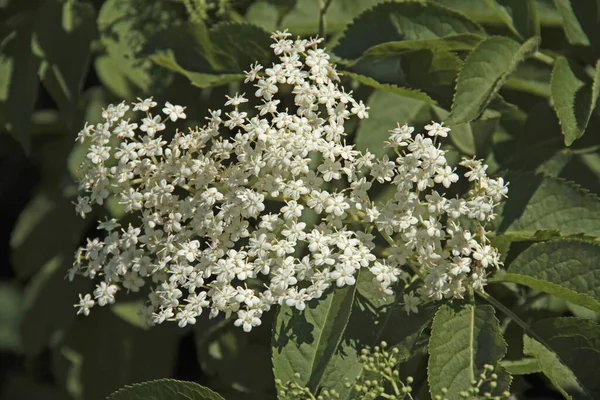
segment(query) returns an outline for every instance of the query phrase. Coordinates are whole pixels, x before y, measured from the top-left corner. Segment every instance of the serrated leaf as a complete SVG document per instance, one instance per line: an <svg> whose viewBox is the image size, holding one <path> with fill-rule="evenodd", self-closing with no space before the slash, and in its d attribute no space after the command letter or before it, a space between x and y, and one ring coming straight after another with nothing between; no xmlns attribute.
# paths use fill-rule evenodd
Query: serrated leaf
<svg viewBox="0 0 600 400"><path fill-rule="evenodd" d="M371 108L369 118L361 120L356 133L355 142L357 150L364 151L368 150L380 158L389 150L384 147L384 141L388 140L389 136L389 131L397 127L398 122L400 125L407 124L411 125L415 122L415 118L426 105L425 102L393 93L381 91L374 91L367 101L368 106Z"/></svg>
<svg viewBox="0 0 600 400"><path fill-rule="evenodd" d="M448 398L458 398L461 391L468 390L471 386L471 382L476 379L483 370L485 364L496 365L506 354L507 347L500 330L499 322L495 316L493 307L487 305L479 306L468 304L460 308L443 305L437 312L433 320L429 349L428 376L431 396L442 395L442 389L447 387L447 393L443 394Z"/></svg>
<svg viewBox="0 0 600 400"><path fill-rule="evenodd" d="M70 2L63 3L50 1L45 3L43 7L39 9L34 32L34 38L44 61L39 68L39 74L45 86L57 103L66 120L72 124L83 81L88 70L91 43L97 34L95 21L96 17L94 8L91 4ZM61 45L57 46L58 41Z"/></svg>
<svg viewBox="0 0 600 400"><path fill-rule="evenodd" d="M432 39L407 40L388 42L378 44L367 49L363 55L351 64L355 63L359 60L374 57L381 57L393 55L401 55L412 51L421 50L470 51L484 39L481 35L470 33L464 33Z"/></svg>
<svg viewBox="0 0 600 400"><path fill-rule="evenodd" d="M206 88L220 85L232 82L238 81L245 76L241 74L216 74L188 71L181 67L177 62L173 53L170 51L152 55L149 58L156 63L156 64L183 75L195 86L202 88Z"/></svg>
<svg viewBox="0 0 600 400"><path fill-rule="evenodd" d="M552 102L560 123L564 136L565 144L569 146L584 134L600 93L600 61L596 65L593 81L590 83L588 78L581 69L568 61L565 57L559 56L555 62L550 83L551 95Z"/></svg>
<svg viewBox="0 0 600 400"><path fill-rule="evenodd" d="M236 71L240 72L248 68L251 63L258 62L264 65L270 65L270 61L274 58L270 47L272 41L268 32L258 26L247 23L228 23L215 24L209 31L209 36L216 55L220 64L225 70Z"/></svg>
<svg viewBox="0 0 600 400"><path fill-rule="evenodd" d="M303 36L313 35L317 33L319 28L319 21L318 17L322 4L317 0L287 1L274 0L267 1L255 1L248 9L246 20L259 25L270 32L280 29L286 28L295 34ZM355 17L366 9L385 0L337 0L331 2L325 17L326 34L339 33Z"/></svg>
<svg viewBox="0 0 600 400"><path fill-rule="evenodd" d="M344 398L355 398L348 397L353 388L346 388L346 382L354 383L363 372L363 365L359 359L362 350L376 345L380 345L382 341L387 341L388 347L398 349L397 359L401 362L405 361L416 355L425 345L424 340L427 336L424 332L430 324L439 304L432 302L420 307L418 313L407 314L399 299L385 295L378 289L378 283L373 283L373 275L367 271L362 271L357 282L357 294L354 301L353 310L341 342L336 352L328 364L322 379L322 387L336 390Z"/></svg>
<svg viewBox="0 0 600 400"><path fill-rule="evenodd" d="M525 358L518 360L503 360L499 363L506 371L512 375L525 375L537 373L542 372L541 367L537 359L533 358Z"/></svg>
<svg viewBox="0 0 600 400"><path fill-rule="evenodd" d="M591 309L595 311L600 311L600 285L595 279L600 273L600 265L598 261L600 257L600 243L594 243L577 240L569 240L561 239L546 242L536 243L529 247L521 253L511 262L507 274L503 276L502 281L524 284L537 290L546 292L574 303Z"/></svg>
<svg viewBox="0 0 600 400"><path fill-rule="evenodd" d="M525 58L536 51L540 42L539 36L528 40L522 45L506 37L495 36L487 39L480 43L466 59L463 67L458 76L452 109L448 122L456 124L472 121L480 116L498 92L508 77Z"/></svg>
<svg viewBox="0 0 600 400"><path fill-rule="evenodd" d="M596 237L600 236L600 198L582 189L572 182L531 173L509 172L503 178L509 183L508 199L503 202L498 233L517 234L521 236L534 236L538 230L552 231L558 231L563 235L585 234Z"/></svg>
<svg viewBox="0 0 600 400"><path fill-rule="evenodd" d="M368 48L382 43L408 40L431 39L458 34L469 33L485 35L483 29L476 23L470 20L462 14L434 3L408 2L394 3L390 2L378 5L358 16L347 28L337 45L332 52L341 58L349 60L359 58ZM373 30L373 26L377 26L377 30Z"/></svg>
<svg viewBox="0 0 600 400"><path fill-rule="evenodd" d="M384 92L394 93L401 96L418 100L431 104L436 104L436 101L434 100L426 94L418 90L397 86L397 85L381 83L370 77L347 71L342 71L342 74L351 78L362 84L369 86Z"/></svg>
<svg viewBox="0 0 600 400"><path fill-rule="evenodd" d="M485 0L486 3L494 12L511 30L515 35L521 39L526 39L535 36L539 36L540 32L539 22L537 17L536 0Z"/></svg>
<svg viewBox="0 0 600 400"><path fill-rule="evenodd" d="M110 395L106 400L223 400L225 399L215 392L194 382L182 381L171 379L160 379L153 381L140 383L125 387Z"/></svg>
<svg viewBox="0 0 600 400"><path fill-rule="evenodd" d="M560 14L562 19L562 27L569 42L570 43L576 45L589 45L589 41L574 13L570 0L553 0L556 8Z"/></svg>
<svg viewBox="0 0 600 400"><path fill-rule="evenodd" d="M335 289L324 298L312 302L301 312L286 306L282 306L276 318L272 344L272 361L275 378L284 382L293 381L295 372L300 374L299 384L307 387L314 391L319 387L327 364L337 348L350 317L356 286Z"/></svg>
<svg viewBox="0 0 600 400"><path fill-rule="evenodd" d="M561 393L568 399L597 399L600 395L600 382L597 378L597 371L593 366L600 365L600 326L591 321L577 318L556 318L539 321L530 327L533 334L526 334L524 338L524 353L537 359L544 373Z"/></svg>

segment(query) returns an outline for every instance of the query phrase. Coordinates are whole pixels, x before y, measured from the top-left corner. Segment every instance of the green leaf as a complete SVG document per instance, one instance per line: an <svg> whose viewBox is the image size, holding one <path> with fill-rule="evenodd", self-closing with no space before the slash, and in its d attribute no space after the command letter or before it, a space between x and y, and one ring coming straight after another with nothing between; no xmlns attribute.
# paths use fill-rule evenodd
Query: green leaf
<svg viewBox="0 0 600 400"><path fill-rule="evenodd" d="M21 341L19 333L19 328L23 313L23 301L22 303L23 294L16 284L6 282L0 282L0 310L3 310L0 314L0 351L18 351L21 347Z"/></svg>
<svg viewBox="0 0 600 400"><path fill-rule="evenodd" d="M569 42L570 43L576 45L589 45L590 43L579 22L576 17L572 7L572 2L569 0L554 0L555 6L562 18L562 27Z"/></svg>
<svg viewBox="0 0 600 400"><path fill-rule="evenodd" d="M497 128L500 121L501 113L490 110L485 110L481 119L453 126L449 137L458 150L467 155L476 155L479 157L484 157L489 153L492 143L493 135ZM446 121L449 113L445 110L439 107L434 106L433 109L438 121Z"/></svg>
<svg viewBox="0 0 600 400"><path fill-rule="evenodd" d="M348 398L352 388L346 388L346 382L355 382L364 371L359 359L362 349L380 345L382 341L386 341L389 347L398 349L397 357L401 362L409 359L425 349L427 336L425 331L430 324L439 304L433 302L419 307L419 312L408 315L400 301L392 296L384 296L373 281L373 275L367 271L363 271L357 282L357 294L355 298L352 312L341 342L337 350L329 362L322 378L322 387L336 390L344 398Z"/></svg>
<svg viewBox="0 0 600 400"><path fill-rule="evenodd" d="M433 320L432 330L429 345L429 355L428 373L431 396L442 395L442 388L448 388L444 396L448 398L459 398L460 392L469 389L472 381L477 379L485 364L496 365L506 354L507 346L501 334L499 322L495 316L493 307L488 305L478 306L468 304L461 307L452 307L445 305L438 310Z"/></svg>
<svg viewBox="0 0 600 400"><path fill-rule="evenodd" d="M541 367L537 359L533 358L525 358L518 360L503 360L499 363L506 371L512 375L523 375L534 374L542 371Z"/></svg>
<svg viewBox="0 0 600 400"><path fill-rule="evenodd" d="M539 22L537 17L536 0L485 0L486 3L519 39L526 39L535 36L539 36L540 32Z"/></svg>
<svg viewBox="0 0 600 400"><path fill-rule="evenodd" d="M404 97L422 101L431 104L436 104L436 101L434 100L426 94L418 90L399 86L391 84L387 84L381 83L370 77L347 71L342 71L343 75L351 78L364 85L369 86L384 92L393 93Z"/></svg>
<svg viewBox="0 0 600 400"><path fill-rule="evenodd" d="M400 55L417 50L423 50L464 51L470 51L484 39L481 35L470 33L464 33L439 38L414 40L407 40L388 42L375 45L366 50L364 54L352 63L356 63L359 60L374 57L381 57L393 55Z"/></svg>
<svg viewBox="0 0 600 400"><path fill-rule="evenodd" d="M596 65L593 82L589 82L590 80L580 68L570 62L564 56L559 56L556 60L552 74L550 85L552 102L560 123L565 139L565 144L569 146L584 134L600 93L600 60Z"/></svg>
<svg viewBox="0 0 600 400"><path fill-rule="evenodd" d="M23 349L27 356L37 356L50 341L53 336L60 332L65 332L72 324L75 319L76 311L73 306L78 300L78 293L84 293L89 290L93 283L89 280L82 278L76 279L72 282L65 279L68 267L72 265L73 251L65 254L58 255L47 262L28 284L25 289L23 305L23 317L20 329Z"/></svg>
<svg viewBox="0 0 600 400"><path fill-rule="evenodd" d="M434 3L407 2L393 3L382 3L363 13L348 26L337 46L333 49L333 53L342 58L350 60L358 58L369 48L382 43L409 40L431 39L458 34L469 33L485 35L483 29L477 24L471 21L463 15L452 10ZM377 29L373 29L375 25Z"/></svg>
<svg viewBox="0 0 600 400"><path fill-rule="evenodd" d="M524 353L537 359L544 373L558 390L568 399L597 399L600 395L600 382L597 378L597 372L594 366L600 365L600 326L591 321L577 318L556 318L539 321L530 327L533 334L526 334L524 338Z"/></svg>
<svg viewBox="0 0 600 400"><path fill-rule="evenodd" d="M123 99L133 99L151 94L155 96L169 84L169 71L160 68L142 56L142 51L148 42L150 38L175 26L182 21L182 14L183 8L179 9L170 2L163 2L141 3L137 0L108 0L102 4L98 16L98 28L100 35L100 41L104 48L104 52L95 59L95 68L102 83L116 96Z"/></svg>
<svg viewBox="0 0 600 400"><path fill-rule="evenodd" d="M340 342L351 312L356 285L349 287L337 288L324 298L309 303L306 308L301 312L286 306L282 306L276 318L272 344L272 361L275 378L284 382L293 381L295 372L300 374L299 384L307 387L314 391L320 386L324 371L329 361L336 350Z"/></svg>
<svg viewBox="0 0 600 400"><path fill-rule="evenodd" d="M239 72L248 69L251 63L258 62L264 65L269 65L273 58L273 53L270 47L272 41L268 32L257 26L247 23L228 23L215 24L209 31L209 36L213 46L215 53L224 69Z"/></svg>
<svg viewBox="0 0 600 400"><path fill-rule="evenodd" d="M313 35L318 33L319 15L322 4L319 0L304 0L300 1L284 0L254 1L246 13L246 20L262 27L270 32L286 28L295 34L304 36ZM368 8L386 0L336 0L331 2L325 17L327 34L340 32L358 15Z"/></svg>
<svg viewBox="0 0 600 400"><path fill-rule="evenodd" d="M597 261L600 257L600 243L592 243L583 241L562 239L533 244L517 256L511 263L507 274L501 279L504 281L524 284L537 290L543 291L577 304L591 309L595 311L600 311L600 284L596 281L596 277L600 272L600 266Z"/></svg>
<svg viewBox="0 0 600 400"><path fill-rule="evenodd" d="M583 31L587 37L592 50L596 58L600 58L600 0L571 0L570 2L574 13Z"/></svg>
<svg viewBox="0 0 600 400"><path fill-rule="evenodd" d="M531 38L522 45L506 37L490 37L479 44L467 58L458 76L452 109L448 123L457 124L472 121L480 116L498 92L508 77L525 58L536 51L540 42L539 37Z"/></svg>
<svg viewBox="0 0 600 400"><path fill-rule="evenodd" d="M172 379L160 379L153 381L140 383L125 387L110 395L106 400L223 400L225 399L215 392L194 382L180 381Z"/></svg>
<svg viewBox="0 0 600 400"><path fill-rule="evenodd" d="M381 91L374 91L367 101L368 106L371 108L369 118L361 120L356 133L355 142L357 149L363 152L367 150L381 158L386 153L388 149L384 148L384 141L388 140L389 136L389 131L397 127L397 124L413 124L417 116L426 105L423 101L393 93Z"/></svg>
<svg viewBox="0 0 600 400"><path fill-rule="evenodd" d="M189 71L184 69L178 64L172 51L155 54L150 56L150 59L156 63L156 64L183 75L191 81L192 85L202 88L206 88L234 82L243 79L244 75L240 74L215 74Z"/></svg>
<svg viewBox="0 0 600 400"><path fill-rule="evenodd" d="M505 181L509 182L509 197L503 202L498 233L516 235L523 237L532 236L539 230L552 231L558 231L563 235L585 234L591 236L600 237L600 198L582 189L575 183L531 173L510 172L504 175Z"/></svg>
<svg viewBox="0 0 600 400"><path fill-rule="evenodd" d="M42 190L33 197L20 215L11 236L12 262L17 276L22 279L28 278L38 271L44 264L58 254L68 254L72 256L81 239L81 235L86 226L86 222L76 214L70 200L50 190ZM58 226L65 230L59 235L55 234Z"/></svg>
<svg viewBox="0 0 600 400"><path fill-rule="evenodd" d="M37 70L41 60L33 53L31 44L33 29L33 23L32 18L26 18L9 35L0 42L0 118L3 126L28 153L31 151L31 116L33 112L38 92Z"/></svg>
<svg viewBox="0 0 600 400"><path fill-rule="evenodd" d="M61 341L61 348L78 354L83 361L80 368L80 377L83 390L83 398L91 400L102 399L123 386L154 379L173 376L177 352L177 347L180 330L175 326L160 326L147 330L141 329L121 319L106 307L93 309L89 316L77 316L77 321ZM75 314L75 309L71 308L70 312Z"/></svg>
<svg viewBox="0 0 600 400"><path fill-rule="evenodd" d="M86 3L66 2L62 4L58 2L48 1L37 13L34 37L35 42L39 47L43 61L39 70L39 74L49 92L57 103L66 120L72 123L82 85L88 69L91 42L97 36L94 7Z"/></svg>

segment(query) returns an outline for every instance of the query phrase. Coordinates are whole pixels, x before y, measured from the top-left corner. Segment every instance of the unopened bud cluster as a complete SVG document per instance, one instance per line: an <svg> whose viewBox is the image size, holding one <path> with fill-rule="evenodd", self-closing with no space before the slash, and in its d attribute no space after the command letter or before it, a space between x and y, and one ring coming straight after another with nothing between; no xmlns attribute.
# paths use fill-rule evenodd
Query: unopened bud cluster
<svg viewBox="0 0 600 400"><path fill-rule="evenodd" d="M80 274L99 281L93 293L80 296L79 312L87 315L93 306L113 303L119 290L136 292L151 281L149 301L142 313L151 324L174 320L182 327L193 323L206 310L211 316L236 314L235 324L247 331L260 324L262 314L278 303L303 310L309 301L320 298L329 290L355 284L358 270L368 269L384 294L391 295L401 273L409 267L423 279L420 290L403 295L407 312L417 312L419 303L426 299L461 298L466 291L483 289L488 268L499 266L497 250L490 246L484 226L495 217L494 208L508 191L502 179L487 178L486 167L480 160L463 160L460 165L472 187L463 198L445 196L444 192L460 179L455 167L449 166L438 141L448 136L449 128L437 123L425 126L425 133L415 133L413 128L405 125L393 129L386 144L397 156L377 159L372 153L358 151L346 141L345 123L350 117L368 118L368 108L340 86L337 72L323 49L317 48L322 39L290 39L290 33L276 32L272 47L280 62L266 68L257 63L247 72L245 82L254 85L259 104L253 112L243 94L227 98L224 110L211 110L206 125L185 132L169 129L169 125L186 118L185 107L168 103L161 107L151 98L132 104L111 105L102 113L104 123L85 126L78 138L90 148L80 171L79 188L85 194L78 198L76 210L82 217L110 198L116 198L130 216L127 223L107 219L98 226L102 233L77 251L70 277ZM394 197L383 204L372 199L369 191L375 182L393 187ZM374 251L377 234L391 245L384 258ZM317 223L309 223L308 214L317 215Z"/></svg>

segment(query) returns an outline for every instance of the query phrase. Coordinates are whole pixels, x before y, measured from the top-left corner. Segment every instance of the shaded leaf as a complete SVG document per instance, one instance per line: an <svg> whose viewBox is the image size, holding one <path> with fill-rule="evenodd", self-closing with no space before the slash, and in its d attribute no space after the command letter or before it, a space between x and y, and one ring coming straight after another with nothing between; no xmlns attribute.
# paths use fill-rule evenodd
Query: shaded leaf
<svg viewBox="0 0 600 400"><path fill-rule="evenodd" d="M546 292L574 303L591 309L595 311L600 311L600 285L597 280L600 275L600 266L597 262L600 258L600 244L576 240L568 240L563 239L533 244L521 253L511 262L507 274L503 276L502 281L524 284L537 290Z"/></svg>
<svg viewBox="0 0 600 400"><path fill-rule="evenodd" d="M104 48L104 52L95 59L95 68L101 82L117 97L125 99L134 99L149 93L155 95L169 85L169 72L155 65L150 61L140 56L149 39L181 22L184 11L183 6L175 7L169 2L142 2L138 0L108 0L103 3L98 15L98 28L100 35L100 41Z"/></svg>
<svg viewBox="0 0 600 400"><path fill-rule="evenodd" d="M77 316L78 320L61 343L63 347L80 355L82 359L80 374L85 399L96 400L104 399L112 392L123 386L148 380L172 376L179 332L176 326L160 326L147 330L140 329L121 319L106 308L95 308L87 317ZM74 314L74 308L69 310Z"/></svg>
<svg viewBox="0 0 600 400"><path fill-rule="evenodd" d="M106 400L225 400L220 395L206 387L200 385L194 382L180 381L172 379L161 379L153 381L140 383L125 387L110 395Z"/></svg>
<svg viewBox="0 0 600 400"><path fill-rule="evenodd" d="M452 109L448 123L461 123L471 121L479 117L498 92L508 77L525 58L536 51L541 41L537 36L520 45L507 37L491 37L480 43L466 59L463 67L458 76Z"/></svg>
<svg viewBox="0 0 600 400"><path fill-rule="evenodd" d="M509 28L516 36L522 39L526 39L535 36L539 36L540 32L539 22L537 17L536 0L485 0L486 3Z"/></svg>
<svg viewBox="0 0 600 400"><path fill-rule="evenodd" d="M179 65L175 59L173 52L165 52L163 53L155 54L150 57L156 64L183 75L190 80L191 84L200 88L205 88L225 84L243 79L244 75L240 74L215 74L199 72L187 71Z"/></svg>
<svg viewBox="0 0 600 400"><path fill-rule="evenodd" d="M23 304L22 302L23 294L17 285L6 282L0 282L0 310L3 310L0 314L0 351L18 351L21 347L21 342L19 332L19 328L22 317L22 310Z"/></svg>
<svg viewBox="0 0 600 400"><path fill-rule="evenodd" d="M285 383L294 380L294 373L300 373L299 385L309 387L313 392L319 387L327 364L337 348L347 324L352 307L356 285L334 290L323 299L309 303L306 308L301 312L286 306L282 306L276 318L272 344L272 360L275 377Z"/></svg>
<svg viewBox="0 0 600 400"><path fill-rule="evenodd" d="M538 361L534 358L526 358L518 360L503 360L499 363L506 371L512 375L525 375L537 373L542 371Z"/></svg>
<svg viewBox="0 0 600 400"><path fill-rule="evenodd" d="M348 60L358 58L369 48L382 43L409 40L429 39L465 33L472 33L481 35L485 34L482 28L477 24L471 21L463 15L452 10L434 3L407 2L395 3L390 2L378 5L364 12L351 23L345 31L337 46L333 49L333 53L340 57ZM372 26L378 26L375 31Z"/></svg>
<svg viewBox="0 0 600 400"><path fill-rule="evenodd" d="M343 75L352 78L360 83L374 88L384 92L394 93L404 97L422 101L431 104L436 104L435 100L434 100L426 94L418 90L394 85L381 83L370 77L347 71L342 71Z"/></svg>
<svg viewBox="0 0 600 400"><path fill-rule="evenodd" d="M596 65L593 83L588 83L589 79L585 75L579 68L571 63L564 56L559 56L556 60L552 74L550 85L552 102L560 123L565 139L565 143L568 147L577 139L581 137L586 129L600 93L600 61Z"/></svg>
<svg viewBox="0 0 600 400"><path fill-rule="evenodd" d="M402 362L407 360L416 355L425 348L427 336L424 332L430 324L438 305L432 302L419 307L419 312L408 315L399 300L381 293L370 272L364 270L361 274L357 283L357 294L354 301L353 310L339 347L328 364L322 379L322 386L329 389L335 389L344 398L348 398L352 389L345 386L347 382L355 382L364 371L359 359L362 350L376 345L380 345L382 341L386 341L389 347L398 349L397 358Z"/></svg>
<svg viewBox="0 0 600 400"><path fill-rule="evenodd" d="M574 13L570 0L554 0L555 6L562 18L562 27L569 42L575 45L589 45L589 41Z"/></svg>
<svg viewBox="0 0 600 400"><path fill-rule="evenodd" d="M46 190L42 190L29 202L19 217L11 236L12 262L17 276L22 279L28 278L35 273L47 262L57 254L68 254L72 256L81 239L81 235L86 225L85 221L76 214L70 201L59 194ZM54 234L59 226L64 230L61 235Z"/></svg>
<svg viewBox="0 0 600 400"><path fill-rule="evenodd" d="M25 150L28 154L31 150L31 116L33 112L38 92L37 70L41 60L33 53L31 44L33 31L33 18L25 18L0 44L0 118L5 128Z"/></svg>
<svg viewBox="0 0 600 400"><path fill-rule="evenodd" d="M209 36L212 44L220 63L224 69L233 71L240 72L246 69L255 62L259 62L263 65L270 65L270 62L273 58L273 53L270 47L272 41L268 32L257 26L247 23L221 23L212 27L209 31Z"/></svg>
<svg viewBox="0 0 600 400"><path fill-rule="evenodd" d="M71 122L77 107L77 103L83 82L88 69L91 42L96 36L95 12L92 4L69 2L62 3L49 0L39 11L36 20L34 36L43 60L39 70L40 77L63 113L67 121Z"/></svg>
<svg viewBox="0 0 600 400"><path fill-rule="evenodd" d="M597 399L600 395L600 382L597 378L597 371L590 366L600 365L600 326L591 321L577 318L556 318L539 321L531 326L532 335L527 333L524 338L524 353L537 359L544 373L561 393L568 399Z"/></svg>
<svg viewBox="0 0 600 400"><path fill-rule="evenodd" d="M558 231L563 235L584 234L596 237L600 236L600 198L582 189L572 182L530 173L511 172L504 175L505 181L510 182L508 198L501 207L500 224L497 232L522 236L534 236L537 230Z"/></svg>
<svg viewBox="0 0 600 400"><path fill-rule="evenodd" d="M484 39L481 35L470 33L462 33L464 34L451 35L433 39L407 40L387 42L373 46L366 50L364 54L358 59L354 63L362 59L366 59L372 57L380 57L394 55L400 55L417 50L424 50L463 51L470 51Z"/></svg>
<svg viewBox="0 0 600 400"><path fill-rule="evenodd" d="M589 43L596 58L600 57L600 0L570 0L573 11L582 29L589 41Z"/></svg>
<svg viewBox="0 0 600 400"><path fill-rule="evenodd" d="M493 307L487 305L479 306L468 304L460 308L443 305L437 312L433 320L429 349L428 377L432 396L441 395L443 387L449 390L443 395L449 398L458 398L461 391L469 389L472 381L477 379L485 364L496 365L505 355L507 346L501 334L499 323L495 316Z"/></svg>
<svg viewBox="0 0 600 400"><path fill-rule="evenodd" d="M38 355L50 341L57 332L65 332L73 323L77 312L73 306L78 300L78 293L85 293L93 285L90 280L82 278L76 279L72 282L65 279L68 267L72 265L72 251L65 254L59 255L47 262L28 284L25 289L22 321L20 329L23 348L26 355L31 356Z"/></svg>

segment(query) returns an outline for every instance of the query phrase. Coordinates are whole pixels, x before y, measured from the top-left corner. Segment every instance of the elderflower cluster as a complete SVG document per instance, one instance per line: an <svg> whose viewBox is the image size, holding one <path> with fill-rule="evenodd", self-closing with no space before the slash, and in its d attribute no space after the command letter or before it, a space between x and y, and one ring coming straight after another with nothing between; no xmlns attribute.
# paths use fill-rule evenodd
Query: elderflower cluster
<svg viewBox="0 0 600 400"><path fill-rule="evenodd" d="M403 269L409 266L424 279L420 291L405 296L407 310L414 312L424 299L460 298L466 290L483 288L487 267L498 267L498 255L485 238L484 223L494 218L494 207L507 192L502 179L489 179L480 160L464 160L465 176L474 185L465 198L445 198L442 192L460 179L453 168L449 166L437 140L448 135L449 128L433 123L425 127L426 133L413 135L413 128L402 126L392 131L387 145L395 150L397 159L377 159L369 152L362 153L346 142L345 122L351 117L368 118L368 108L340 86L338 75L327 54L317 46L323 39L291 39L288 32L276 32L272 37L279 62L266 69L257 62L246 74L245 83L253 84L258 105L254 113L243 94L227 98L224 110L211 111L205 126L185 132L168 130L167 125L186 118L185 107L168 103L161 109L152 98L129 104L110 105L102 114L105 122L84 127L78 139L90 147L81 169L79 187L86 194L78 198L75 210L83 217L112 196L132 215L123 223L110 219L99 224L100 235L78 250L69 277L79 274L100 281L93 293L80 296L79 313L89 314L91 307L112 304L119 291L137 292L150 281L149 300L142 313L151 325L174 319L182 327L193 323L206 310L210 317L236 315L235 325L249 331L260 324L262 314L278 303L303 310L309 301L320 298L331 288L354 285L359 270L369 269L384 294L390 294ZM369 192L374 182L394 186L395 197L383 204L372 201ZM391 244L387 255L381 255L374 245L377 234ZM464 219L476 230L465 228Z"/></svg>

